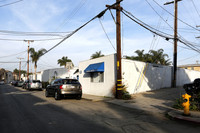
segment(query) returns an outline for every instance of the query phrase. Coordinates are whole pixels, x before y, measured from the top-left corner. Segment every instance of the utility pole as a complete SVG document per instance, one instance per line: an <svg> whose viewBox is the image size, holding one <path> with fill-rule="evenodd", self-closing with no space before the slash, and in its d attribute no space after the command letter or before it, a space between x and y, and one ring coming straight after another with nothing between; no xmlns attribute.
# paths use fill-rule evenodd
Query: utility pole
<svg viewBox="0 0 200 133"><path fill-rule="evenodd" d="M172 87L176 87L176 78L177 64L177 43L178 39L177 36L178 38L177 33L177 19L178 13L177 15L178 6L178 2L183 0L173 0L175 1L165 3L164 5L173 4L174 2L174 45L173 60L173 69L172 73L173 71L172 82Z"/></svg>
<svg viewBox="0 0 200 133"><path fill-rule="evenodd" d="M118 99L121 99L122 97L122 89L123 91L122 84L122 76L121 72L122 74L121 69L122 71L121 62L121 13L122 7L120 6L120 2L122 2L122 0L116 0L116 4L117 3L114 7L111 7L111 9L115 9L116 11L116 43L117 47L116 45L117 49L117 63L116 61L117 65L116 63L117 69L117 75L116 90L116 96L114 96ZM107 4L106 7L109 7Z"/></svg>
<svg viewBox="0 0 200 133"><path fill-rule="evenodd" d="M26 52L28 52L27 65L27 80L29 80L29 48L30 42L34 42L34 40L25 40L23 41L28 42L28 51Z"/></svg>
<svg viewBox="0 0 200 133"><path fill-rule="evenodd" d="M21 59L25 59L23 58L17 58L20 60L19 65L19 81L21 81Z"/></svg>

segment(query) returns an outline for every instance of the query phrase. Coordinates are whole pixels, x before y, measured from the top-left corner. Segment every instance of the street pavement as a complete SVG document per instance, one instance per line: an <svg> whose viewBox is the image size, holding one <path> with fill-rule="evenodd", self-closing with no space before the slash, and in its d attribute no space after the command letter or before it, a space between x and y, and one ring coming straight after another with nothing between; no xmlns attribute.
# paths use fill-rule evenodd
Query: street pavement
<svg viewBox="0 0 200 133"><path fill-rule="evenodd" d="M137 108L130 108L122 106L123 105L114 104L114 101L120 101L125 104L130 105L134 104L135 99L135 103L137 103L136 99L142 99L139 95L143 96L143 98L151 98L156 97L152 94L159 92L162 96L162 91L151 92L150 94L146 93L137 95L133 100L120 100L113 99L88 95L83 95L83 99L77 100L74 98L67 98L57 101L52 97L45 98L44 91L29 91L22 89L18 87L14 87L9 85L2 85L0 88L0 133L69 133L112 133L178 133L176 132L186 133L190 132L195 133L199 133L200 129L199 125L184 123L186 122L173 121L165 117L165 113L164 108L161 113L153 112L152 113L153 109L157 109L156 104L152 105L150 112L148 109L142 109L142 106ZM161 99L158 95L155 99L161 100L165 101L166 97ZM170 104L169 99L168 103L163 104L165 105ZM160 111L161 109L160 105L159 107Z"/></svg>
<svg viewBox="0 0 200 133"><path fill-rule="evenodd" d="M176 100L182 96L182 94L185 94L185 92L183 88L182 87L179 87L175 88L166 88L152 91L141 93L136 94L132 95L132 99L130 100L123 100L111 98L107 98L89 95L83 95L83 98L93 101L103 101L131 109L136 109L154 114L159 114L163 115L167 114L171 119L175 120L186 121L191 123L198 124L200 125L200 112L194 111L190 111L191 116L184 116L183 114L183 110L179 110L172 108Z"/></svg>

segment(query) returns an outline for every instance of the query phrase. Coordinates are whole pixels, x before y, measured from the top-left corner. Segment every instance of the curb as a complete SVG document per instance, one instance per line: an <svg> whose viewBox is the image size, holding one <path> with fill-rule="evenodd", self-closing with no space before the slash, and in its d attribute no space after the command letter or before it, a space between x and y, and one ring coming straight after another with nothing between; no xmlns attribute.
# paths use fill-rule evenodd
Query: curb
<svg viewBox="0 0 200 133"><path fill-rule="evenodd" d="M175 110L173 110L167 113L169 117L175 120L187 121L188 122L200 125L200 116L196 116L193 112L191 112L191 116L183 116L183 111Z"/></svg>

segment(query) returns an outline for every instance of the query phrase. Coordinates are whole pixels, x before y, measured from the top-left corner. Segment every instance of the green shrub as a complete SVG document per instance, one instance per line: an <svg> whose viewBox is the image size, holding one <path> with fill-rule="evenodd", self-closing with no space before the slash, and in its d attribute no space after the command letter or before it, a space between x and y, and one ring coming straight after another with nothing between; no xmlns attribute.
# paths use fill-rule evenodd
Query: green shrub
<svg viewBox="0 0 200 133"><path fill-rule="evenodd" d="M173 104L173 108L178 109L183 109L182 102L183 104L183 98L182 97L178 99L176 99L174 106Z"/></svg>
<svg viewBox="0 0 200 133"><path fill-rule="evenodd" d="M200 94L196 95L191 98L190 99L190 110L195 111L200 111ZM185 108L182 106L183 100L182 96L181 98L177 99L174 105L173 104L173 108L180 109L181 109L181 110Z"/></svg>
<svg viewBox="0 0 200 133"><path fill-rule="evenodd" d="M122 87L123 88L122 93L122 99L127 100L131 99L131 96L127 90L126 91L127 86L123 84ZM115 97L116 94L116 88L115 84L112 88L112 92Z"/></svg>

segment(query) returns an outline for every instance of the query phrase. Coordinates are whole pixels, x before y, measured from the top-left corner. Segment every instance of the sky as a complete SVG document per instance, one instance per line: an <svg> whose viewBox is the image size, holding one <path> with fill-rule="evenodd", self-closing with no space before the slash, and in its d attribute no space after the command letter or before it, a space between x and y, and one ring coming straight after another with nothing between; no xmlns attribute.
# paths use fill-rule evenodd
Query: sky
<svg viewBox="0 0 200 133"><path fill-rule="evenodd" d="M34 40L34 42L30 43L30 47L34 48L36 51L44 48L47 50L54 46L70 33L78 28L87 22L106 8L105 5L110 5L116 2L115 0L43 0L0 0L0 68L12 71L16 68L19 69L19 58L22 58L22 70L27 70L27 53L28 43L22 40ZM80 61L89 60L92 54L100 50L105 55L116 53L116 28L115 23L109 10L104 15L104 16L91 22L62 43L39 59L37 71L53 68L60 68L59 64L57 64L57 60L65 56L72 60L75 66L78 66ZM168 41L164 38L160 37L145 29L131 20L123 14L121 14L122 36L122 56L135 56L135 50L145 50L145 54L150 50L164 49L164 53L168 54L170 61L173 61L173 40ZM163 5L170 0L124 0L121 4L124 10L128 11L137 18L155 29L171 35L175 34L174 33L173 29L174 25L174 4ZM178 35L190 42L198 48L200 45L200 38L198 39L200 27L196 29L196 26L200 25L200 0L184 0L179 2L178 3ZM200 53L190 49L189 47L179 42L178 43L178 65L193 64L200 63ZM34 67L33 63L30 63L30 71L34 72ZM115 18L115 10L111 10L111 11Z"/></svg>

